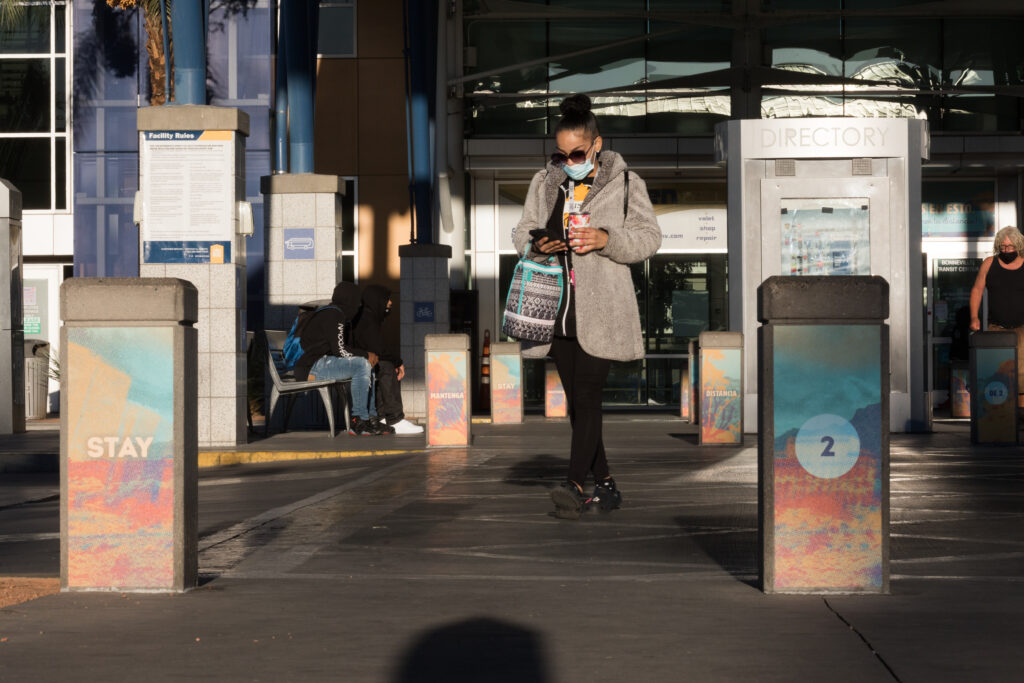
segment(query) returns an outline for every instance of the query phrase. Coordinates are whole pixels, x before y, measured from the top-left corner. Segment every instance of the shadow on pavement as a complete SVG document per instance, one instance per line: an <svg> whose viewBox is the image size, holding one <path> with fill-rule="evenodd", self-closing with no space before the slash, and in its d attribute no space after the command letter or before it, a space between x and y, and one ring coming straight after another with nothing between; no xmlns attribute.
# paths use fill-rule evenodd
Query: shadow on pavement
<svg viewBox="0 0 1024 683"><path fill-rule="evenodd" d="M550 679L540 637L536 632L511 624L487 618L479 618L459 622L427 632L416 641L403 656L394 683L422 683L440 681L448 683L463 683L485 681L492 683L520 683L526 681L534 683L547 683Z"/></svg>
<svg viewBox="0 0 1024 683"><path fill-rule="evenodd" d="M510 467L504 480L506 483L524 486L542 486L549 487L561 481L565 478L568 465L568 458L564 456L556 456L549 454L539 454L528 460L520 461Z"/></svg>
<svg viewBox="0 0 1024 683"><path fill-rule="evenodd" d="M746 522L735 517L722 517L704 516L702 517L676 517L675 520L682 530L688 533L690 538L706 555L737 580L755 588L760 588L759 571L759 559L760 547L756 525L757 521L756 517L750 520L749 529L737 527L737 522Z"/></svg>

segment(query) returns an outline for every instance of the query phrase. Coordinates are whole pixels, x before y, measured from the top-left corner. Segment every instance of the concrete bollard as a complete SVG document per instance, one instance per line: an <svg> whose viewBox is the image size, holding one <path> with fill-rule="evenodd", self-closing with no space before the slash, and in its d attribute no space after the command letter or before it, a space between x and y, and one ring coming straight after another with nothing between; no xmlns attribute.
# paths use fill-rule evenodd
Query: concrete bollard
<svg viewBox="0 0 1024 683"><path fill-rule="evenodd" d="M424 340L427 396L426 442L428 446L468 446L471 441L471 395L469 385L469 336L465 334L427 334Z"/></svg>
<svg viewBox="0 0 1024 683"><path fill-rule="evenodd" d="M555 363L548 360L545 364L545 418L568 418L567 398L556 367Z"/></svg>
<svg viewBox="0 0 1024 683"><path fill-rule="evenodd" d="M986 444L1018 444L1017 371L1016 333L1012 331L979 331L970 335L970 363L971 439L973 443Z"/></svg>
<svg viewBox="0 0 1024 683"><path fill-rule="evenodd" d="M10 276L0 279L0 435L25 432L25 379L24 375L22 249L22 193L9 182L0 177L0 261Z"/></svg>
<svg viewBox="0 0 1024 683"><path fill-rule="evenodd" d="M500 342L491 344L491 415L493 424L521 424L523 420L523 394L521 344L517 342Z"/></svg>
<svg viewBox="0 0 1024 683"><path fill-rule="evenodd" d="M699 382L699 352L698 339L691 339L688 343L687 378L687 385L688 391L684 400L686 404L686 410L688 414L688 419L691 424L698 424L699 400L698 394Z"/></svg>
<svg viewBox="0 0 1024 683"><path fill-rule="evenodd" d="M968 363L954 361L950 366L949 396L952 418L969 418L971 414L970 372Z"/></svg>
<svg viewBox="0 0 1024 683"><path fill-rule="evenodd" d="M699 445L743 445L743 334L738 332L701 332L699 336Z"/></svg>
<svg viewBox="0 0 1024 683"><path fill-rule="evenodd" d="M763 325L758 332L760 505L763 590L767 593L886 593L889 587L889 386L888 283L878 276L769 277L759 289L759 317Z"/></svg>
<svg viewBox="0 0 1024 683"><path fill-rule="evenodd" d="M193 327L198 315L197 289L188 281L166 278L74 279L62 284L61 376L61 586L64 591L91 590L182 592L197 585L197 330Z"/></svg>
<svg viewBox="0 0 1024 683"><path fill-rule="evenodd" d="M690 397L691 391L690 370L689 366L692 361L686 360L686 366L682 371L680 377L680 418L685 421L690 422L692 413Z"/></svg>

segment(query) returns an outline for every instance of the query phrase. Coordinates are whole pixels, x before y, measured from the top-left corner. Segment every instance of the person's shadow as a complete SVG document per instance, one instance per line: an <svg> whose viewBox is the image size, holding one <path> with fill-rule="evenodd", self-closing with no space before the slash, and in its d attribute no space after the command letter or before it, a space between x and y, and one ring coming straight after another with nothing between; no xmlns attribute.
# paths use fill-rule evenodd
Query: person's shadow
<svg viewBox="0 0 1024 683"><path fill-rule="evenodd" d="M487 618L478 618L455 623L426 632L413 643L403 656L393 683L421 683L443 681L447 683L463 683L485 681L492 683L546 683L549 679L542 645L539 635L528 629Z"/></svg>

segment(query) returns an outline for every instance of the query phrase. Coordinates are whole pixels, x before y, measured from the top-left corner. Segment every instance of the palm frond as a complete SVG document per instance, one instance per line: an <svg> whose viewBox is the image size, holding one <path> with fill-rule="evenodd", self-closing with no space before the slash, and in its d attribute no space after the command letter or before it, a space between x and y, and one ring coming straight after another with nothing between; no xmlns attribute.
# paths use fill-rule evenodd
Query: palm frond
<svg viewBox="0 0 1024 683"><path fill-rule="evenodd" d="M26 6L17 0L0 0L0 30L16 27L23 19Z"/></svg>

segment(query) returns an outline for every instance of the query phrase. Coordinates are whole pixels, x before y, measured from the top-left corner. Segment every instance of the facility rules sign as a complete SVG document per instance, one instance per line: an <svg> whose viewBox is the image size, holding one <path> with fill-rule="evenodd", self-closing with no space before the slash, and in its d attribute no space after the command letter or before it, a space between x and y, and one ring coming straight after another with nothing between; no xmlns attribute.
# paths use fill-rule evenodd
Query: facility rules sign
<svg viewBox="0 0 1024 683"><path fill-rule="evenodd" d="M235 162L235 133L231 131L145 131L140 133L142 209L141 233L144 263L226 263L231 261L231 246L234 232Z"/></svg>

